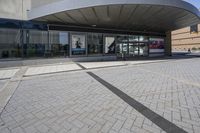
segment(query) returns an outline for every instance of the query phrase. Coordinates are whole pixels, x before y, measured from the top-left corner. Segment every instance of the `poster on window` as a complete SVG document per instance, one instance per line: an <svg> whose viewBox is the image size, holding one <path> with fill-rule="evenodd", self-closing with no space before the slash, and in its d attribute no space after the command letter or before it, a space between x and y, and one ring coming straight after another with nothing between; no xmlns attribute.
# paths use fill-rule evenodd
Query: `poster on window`
<svg viewBox="0 0 200 133"><path fill-rule="evenodd" d="M114 54L115 52L115 38L113 37L106 37L105 40L105 53L108 54Z"/></svg>
<svg viewBox="0 0 200 133"><path fill-rule="evenodd" d="M156 53L154 54L159 53L164 53L165 52L164 47L164 39L162 38L150 38L149 50L150 54L152 53Z"/></svg>
<svg viewBox="0 0 200 133"><path fill-rule="evenodd" d="M86 54L86 41L85 37L86 39L85 35L72 35L72 39L71 37L72 41L72 55L82 55Z"/></svg>

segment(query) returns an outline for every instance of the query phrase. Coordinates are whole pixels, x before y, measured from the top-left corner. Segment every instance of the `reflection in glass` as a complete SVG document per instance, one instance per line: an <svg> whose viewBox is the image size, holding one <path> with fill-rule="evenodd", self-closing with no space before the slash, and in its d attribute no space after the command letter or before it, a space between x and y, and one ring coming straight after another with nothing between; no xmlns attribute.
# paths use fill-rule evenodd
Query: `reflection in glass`
<svg viewBox="0 0 200 133"><path fill-rule="evenodd" d="M47 54L51 53L54 56L68 56L69 54L69 36L68 32L52 31L50 31L50 47L46 53Z"/></svg>
<svg viewBox="0 0 200 133"><path fill-rule="evenodd" d="M133 35L129 36L129 41L132 42L138 42L139 41L139 37L137 36L131 36Z"/></svg>
<svg viewBox="0 0 200 133"><path fill-rule="evenodd" d="M45 51L48 50L48 35L47 31L31 30L26 30L28 31L24 31L24 40L23 51L24 57L40 57L45 56Z"/></svg>
<svg viewBox="0 0 200 133"><path fill-rule="evenodd" d="M0 29L0 58L18 57L21 57L22 48L20 44L20 30L10 29Z"/></svg>
<svg viewBox="0 0 200 133"><path fill-rule="evenodd" d="M138 56L138 52L139 54L138 49L138 43L129 43L129 55L132 56Z"/></svg>
<svg viewBox="0 0 200 133"><path fill-rule="evenodd" d="M88 43L88 54L103 54L103 35L102 34L98 34L90 33L89 32L87 41Z"/></svg>
<svg viewBox="0 0 200 133"><path fill-rule="evenodd" d="M127 55L128 53L128 43L117 43L116 51L118 54L122 54Z"/></svg>
<svg viewBox="0 0 200 133"><path fill-rule="evenodd" d="M142 56L148 56L148 44L146 43L139 43L139 55Z"/></svg>
<svg viewBox="0 0 200 133"><path fill-rule="evenodd" d="M146 36L139 36L139 42L148 42L148 37Z"/></svg>
<svg viewBox="0 0 200 133"><path fill-rule="evenodd" d="M118 39L115 41L120 42L128 42L128 36L117 36L116 38Z"/></svg>

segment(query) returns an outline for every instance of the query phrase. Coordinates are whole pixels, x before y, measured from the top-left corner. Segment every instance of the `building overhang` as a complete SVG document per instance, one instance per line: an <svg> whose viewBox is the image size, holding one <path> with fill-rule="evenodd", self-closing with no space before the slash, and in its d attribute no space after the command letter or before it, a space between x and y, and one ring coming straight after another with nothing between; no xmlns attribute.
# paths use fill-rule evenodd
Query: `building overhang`
<svg viewBox="0 0 200 133"><path fill-rule="evenodd" d="M76 26L98 28L113 29L133 31L157 32L162 33L170 31L200 23L200 13L197 8L190 4L186 2L179 0L117 0L71 0L63 0L50 4L36 8L35 8L28 12L28 16L30 20L37 21L43 21L52 24L62 24L70 26Z"/></svg>

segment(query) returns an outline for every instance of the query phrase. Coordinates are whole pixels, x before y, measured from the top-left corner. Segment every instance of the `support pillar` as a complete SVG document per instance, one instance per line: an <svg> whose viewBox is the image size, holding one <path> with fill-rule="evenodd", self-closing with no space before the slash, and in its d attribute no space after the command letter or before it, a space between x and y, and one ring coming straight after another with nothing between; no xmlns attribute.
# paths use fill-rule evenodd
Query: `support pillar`
<svg viewBox="0 0 200 133"><path fill-rule="evenodd" d="M169 32L166 32L165 47L165 55L168 56L172 56L172 42L171 31L167 31Z"/></svg>

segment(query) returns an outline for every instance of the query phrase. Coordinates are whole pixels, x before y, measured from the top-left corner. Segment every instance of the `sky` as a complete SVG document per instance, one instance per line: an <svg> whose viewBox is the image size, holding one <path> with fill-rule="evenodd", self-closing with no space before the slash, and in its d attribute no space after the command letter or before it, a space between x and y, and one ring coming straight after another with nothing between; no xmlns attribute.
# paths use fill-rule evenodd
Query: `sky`
<svg viewBox="0 0 200 133"><path fill-rule="evenodd" d="M200 9L200 0L184 0L194 5L199 9Z"/></svg>

